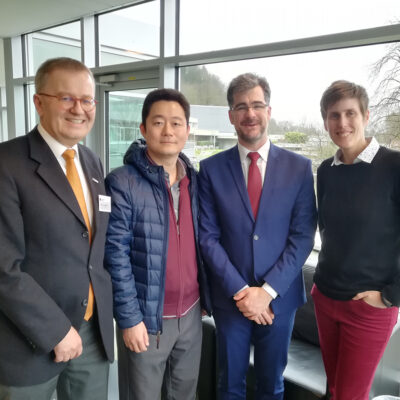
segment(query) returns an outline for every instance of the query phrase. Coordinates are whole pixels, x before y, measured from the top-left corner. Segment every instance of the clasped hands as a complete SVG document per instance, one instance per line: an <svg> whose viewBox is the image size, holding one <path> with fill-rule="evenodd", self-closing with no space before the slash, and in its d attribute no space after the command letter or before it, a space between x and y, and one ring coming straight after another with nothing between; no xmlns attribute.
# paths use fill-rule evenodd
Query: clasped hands
<svg viewBox="0 0 400 400"><path fill-rule="evenodd" d="M236 305L241 313L250 320L262 325L271 325L273 322L274 314L270 307L270 303L273 299L271 295L264 290L263 288L259 287L247 287L236 294L233 298L236 302Z"/></svg>

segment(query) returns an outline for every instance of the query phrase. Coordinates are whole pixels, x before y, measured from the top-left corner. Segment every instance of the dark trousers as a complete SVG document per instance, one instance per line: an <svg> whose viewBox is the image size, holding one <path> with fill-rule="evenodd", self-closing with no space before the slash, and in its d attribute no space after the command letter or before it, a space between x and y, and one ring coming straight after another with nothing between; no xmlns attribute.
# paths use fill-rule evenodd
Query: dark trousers
<svg viewBox="0 0 400 400"><path fill-rule="evenodd" d="M0 400L50 400L56 390L58 400L107 400L108 382L109 363L106 358L99 334L96 319L92 318L89 322L83 321L82 325L79 331L83 344L83 351L80 357L69 361L65 369L58 375L46 382L36 385L23 387L7 386L0 385Z"/></svg>
<svg viewBox="0 0 400 400"><path fill-rule="evenodd" d="M119 400L159 400L163 388L163 399L172 400L195 400L200 363L202 339L201 309L199 301L186 315L180 318L163 319L163 332L157 347L157 339L155 335L149 335L150 345L146 352L138 353L129 350L124 343L121 330L117 329L118 357L119 385Z"/></svg>
<svg viewBox="0 0 400 400"><path fill-rule="evenodd" d="M326 371L331 400L368 400L371 386L376 368L383 354L398 316L398 307L382 309L374 307L361 300L338 301L324 296L314 285L311 293L314 301L320 341L321 350Z"/></svg>
<svg viewBox="0 0 400 400"><path fill-rule="evenodd" d="M246 400L246 375L248 368L251 342L254 346L254 365L256 380L256 400L282 400L284 392L283 373L287 363L288 348L293 327L295 311L275 316L274 323L270 326L259 325L244 317L238 310L231 311L214 308L214 317L216 325L219 369L218 391L220 400Z"/></svg>

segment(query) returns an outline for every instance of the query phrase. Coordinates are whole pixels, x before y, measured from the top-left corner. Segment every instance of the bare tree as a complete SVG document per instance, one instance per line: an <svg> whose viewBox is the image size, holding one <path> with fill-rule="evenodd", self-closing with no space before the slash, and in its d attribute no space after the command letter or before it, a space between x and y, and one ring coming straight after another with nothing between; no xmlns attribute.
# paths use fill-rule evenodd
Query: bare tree
<svg viewBox="0 0 400 400"><path fill-rule="evenodd" d="M374 95L375 102L371 108L373 111L373 129L380 133L379 135L382 141L390 147L398 147L400 144L400 43L395 43L387 46L388 51L382 58L372 65L371 74L371 78L378 82L376 91Z"/></svg>

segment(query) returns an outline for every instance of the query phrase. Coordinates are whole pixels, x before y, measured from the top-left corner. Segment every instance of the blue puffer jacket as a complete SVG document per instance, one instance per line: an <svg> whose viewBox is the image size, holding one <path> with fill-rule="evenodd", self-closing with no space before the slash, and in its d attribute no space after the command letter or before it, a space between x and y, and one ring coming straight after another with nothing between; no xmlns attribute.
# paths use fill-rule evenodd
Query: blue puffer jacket
<svg viewBox="0 0 400 400"><path fill-rule="evenodd" d="M165 276L169 226L169 201L163 168L150 163L146 155L146 143L139 139L130 146L124 158L125 165L112 171L106 178L106 188L112 199L112 210L110 215L105 254L105 264L111 275L113 285L114 305L114 316L120 329L135 326L143 320L149 333L154 334L162 331L162 317L164 297ZM187 175L190 180L189 190L190 192L198 262L198 275L202 308L211 314L211 302L205 269L199 251L198 240L198 217L197 174L185 155L180 154L180 159L187 165Z"/></svg>

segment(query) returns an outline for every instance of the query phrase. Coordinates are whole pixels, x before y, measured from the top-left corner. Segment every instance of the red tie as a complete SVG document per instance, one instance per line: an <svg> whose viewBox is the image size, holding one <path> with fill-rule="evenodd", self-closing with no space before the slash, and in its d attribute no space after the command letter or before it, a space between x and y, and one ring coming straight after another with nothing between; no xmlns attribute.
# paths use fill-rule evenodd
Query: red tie
<svg viewBox="0 0 400 400"><path fill-rule="evenodd" d="M261 174L259 169L257 165L257 161L261 155L257 152L251 152L247 154L251 161L248 173L248 183L247 188L251 205L253 212L254 217L256 220L258 210L261 192L262 187L262 183Z"/></svg>

